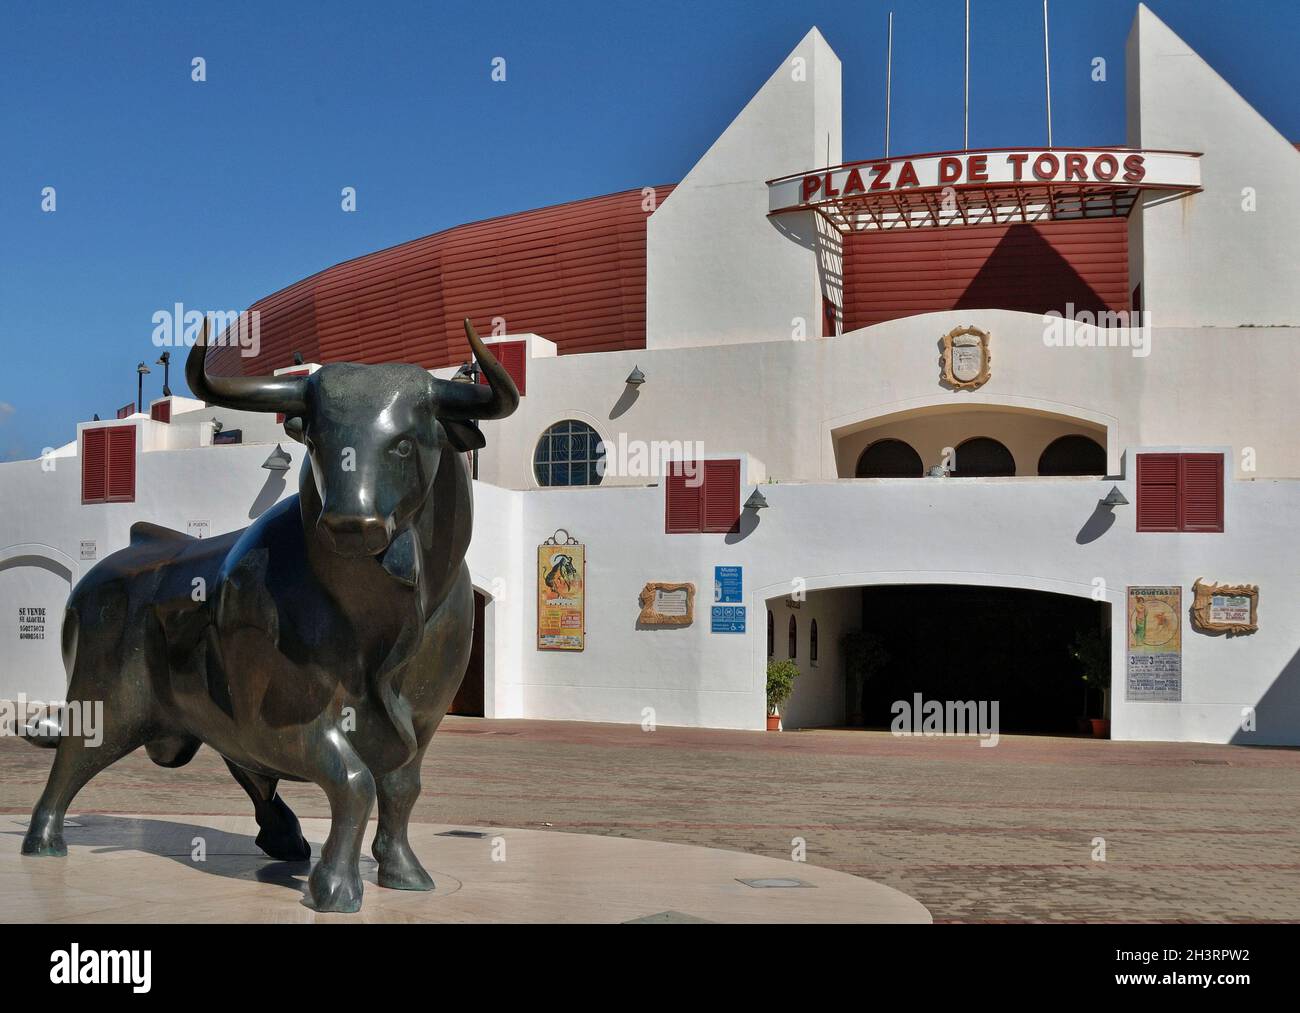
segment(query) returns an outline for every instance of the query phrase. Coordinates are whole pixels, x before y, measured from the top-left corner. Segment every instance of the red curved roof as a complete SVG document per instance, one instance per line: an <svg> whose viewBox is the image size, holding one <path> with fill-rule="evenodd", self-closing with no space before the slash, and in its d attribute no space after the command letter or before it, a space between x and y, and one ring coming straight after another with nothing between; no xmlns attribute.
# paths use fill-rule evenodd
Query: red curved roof
<svg viewBox="0 0 1300 1013"><path fill-rule="evenodd" d="M482 335L492 334L494 318L504 318L505 333L535 332L557 343L560 354L645 347L646 221L643 192L639 189L462 225L336 265L258 301L249 309L259 311L260 355L244 358L231 346L213 349L211 367L216 374L263 373L291 364L295 349L309 362L349 361L367 363L402 360L430 368L460 364L469 354L461 320L468 315ZM673 186L654 187L656 206L668 197Z"/></svg>

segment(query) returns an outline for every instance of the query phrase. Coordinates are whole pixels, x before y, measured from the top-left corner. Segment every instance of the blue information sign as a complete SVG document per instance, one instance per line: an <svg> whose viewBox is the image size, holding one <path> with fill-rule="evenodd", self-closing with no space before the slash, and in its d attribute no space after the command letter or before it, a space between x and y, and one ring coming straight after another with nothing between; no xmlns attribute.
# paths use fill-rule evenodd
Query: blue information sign
<svg viewBox="0 0 1300 1013"><path fill-rule="evenodd" d="M711 633L737 633L742 634L746 632L746 607L742 605L713 605L711 616Z"/></svg>
<svg viewBox="0 0 1300 1013"><path fill-rule="evenodd" d="M739 566L715 566L714 601L718 603L738 603L743 601L743 568Z"/></svg>

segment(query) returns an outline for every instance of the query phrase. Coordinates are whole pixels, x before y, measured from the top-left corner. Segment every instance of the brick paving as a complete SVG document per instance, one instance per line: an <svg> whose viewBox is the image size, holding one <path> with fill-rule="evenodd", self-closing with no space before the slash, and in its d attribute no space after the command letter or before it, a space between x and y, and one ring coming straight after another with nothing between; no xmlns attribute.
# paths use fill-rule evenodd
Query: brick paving
<svg viewBox="0 0 1300 1013"><path fill-rule="evenodd" d="M788 857L795 836L806 840L808 862L883 881L918 898L940 922L1300 921L1300 750L1014 736L989 749L970 739L897 739L883 732L821 730L775 734L597 724L448 718L426 757L423 790L413 820L603 834L701 845ZM158 769L141 750L106 771L81 793L74 811L241 814L250 806L215 754L205 749L183 770ZM26 813L39 794L52 754L11 738L0 738L0 811ZM312 785L284 784L281 793L300 816L329 815L323 794ZM1095 837L1105 838L1106 862L1091 860Z"/></svg>

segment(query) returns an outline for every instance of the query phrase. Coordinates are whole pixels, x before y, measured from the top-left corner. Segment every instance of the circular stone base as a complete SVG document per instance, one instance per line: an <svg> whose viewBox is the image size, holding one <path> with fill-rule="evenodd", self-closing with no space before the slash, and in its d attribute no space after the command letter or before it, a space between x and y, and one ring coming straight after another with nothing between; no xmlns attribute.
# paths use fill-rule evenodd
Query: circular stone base
<svg viewBox="0 0 1300 1013"><path fill-rule="evenodd" d="M265 857L253 842L258 829L252 817L87 815L69 816L65 831L67 858L20 856L19 848L28 818L0 815L0 922L445 922L449 923L794 922L930 923L930 914L919 902L896 890L868 880L816 866L726 850L603 836L503 828L411 824L411 846L437 885L430 893L379 888L369 850L376 823L369 824L361 865L365 894L361 912L351 915L317 913L303 904L308 863L283 863ZM300 821L315 859L328 832L328 820L317 818Z"/></svg>

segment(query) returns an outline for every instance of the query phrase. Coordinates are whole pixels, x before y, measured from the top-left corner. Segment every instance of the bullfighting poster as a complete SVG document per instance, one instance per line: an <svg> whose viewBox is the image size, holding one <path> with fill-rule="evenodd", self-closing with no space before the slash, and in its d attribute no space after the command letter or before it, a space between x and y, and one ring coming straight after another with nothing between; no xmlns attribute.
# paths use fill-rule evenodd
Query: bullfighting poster
<svg viewBox="0 0 1300 1013"><path fill-rule="evenodd" d="M585 546L568 537L568 533L562 530L538 548L537 650L583 651L585 644Z"/></svg>
<svg viewBox="0 0 1300 1013"><path fill-rule="evenodd" d="M1130 586L1127 590L1127 701L1181 701L1181 586Z"/></svg>

